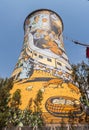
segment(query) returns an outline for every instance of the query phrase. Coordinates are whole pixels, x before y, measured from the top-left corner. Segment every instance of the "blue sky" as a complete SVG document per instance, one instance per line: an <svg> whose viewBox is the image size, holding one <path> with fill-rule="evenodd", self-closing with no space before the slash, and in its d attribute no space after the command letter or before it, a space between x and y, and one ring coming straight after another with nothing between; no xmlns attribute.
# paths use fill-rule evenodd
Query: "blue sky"
<svg viewBox="0 0 89 130"><path fill-rule="evenodd" d="M54 11L60 15L63 21L64 25L64 30L63 34L66 36L75 40L80 40L78 41L83 42L89 44L89 4L88 0L0 0L0 77L10 77L11 74L14 68L17 61L22 47L24 34L23 25L25 19L28 14L37 9L46 8L46 9L50 9ZM70 63L76 64L82 61L83 59L86 63L87 61L85 53L86 48L78 45L76 45L71 42L67 40L64 40L65 47Z"/></svg>

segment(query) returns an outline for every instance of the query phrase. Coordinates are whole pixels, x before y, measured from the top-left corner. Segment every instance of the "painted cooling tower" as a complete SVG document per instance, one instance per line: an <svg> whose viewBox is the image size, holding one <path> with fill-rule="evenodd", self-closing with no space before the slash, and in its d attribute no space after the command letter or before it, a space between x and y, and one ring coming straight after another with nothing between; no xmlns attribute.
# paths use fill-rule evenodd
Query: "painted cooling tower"
<svg viewBox="0 0 89 130"><path fill-rule="evenodd" d="M42 110L44 117L45 120L49 122L53 121L53 122L57 121L57 117L68 117L68 116L70 112L74 113L75 116L78 117L82 115L82 112L80 108L81 104L79 100L80 96L80 94L79 90L76 86L72 84L72 80L71 76L72 70L66 53L64 48L63 37L62 33L64 28L63 23L61 18L58 14L53 11L45 9L40 9L42 10L37 10L28 15L24 23L24 41L22 49L17 63L11 77L13 77L15 81L17 81L14 85L13 89L12 90L12 94L17 88L21 89L22 102L21 109L25 109L28 104L29 100L32 99L34 100L39 90L43 93L43 99L41 105ZM59 122L59 118L58 119Z"/></svg>

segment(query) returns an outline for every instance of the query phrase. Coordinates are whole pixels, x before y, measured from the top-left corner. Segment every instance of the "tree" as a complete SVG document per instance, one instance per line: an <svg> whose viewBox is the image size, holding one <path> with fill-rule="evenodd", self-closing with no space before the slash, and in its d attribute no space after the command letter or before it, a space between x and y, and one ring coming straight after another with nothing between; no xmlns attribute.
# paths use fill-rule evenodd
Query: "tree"
<svg viewBox="0 0 89 130"><path fill-rule="evenodd" d="M43 94L41 90L39 90L34 101L35 107L34 105L35 111L36 112L41 112L41 107L40 106L43 99Z"/></svg>
<svg viewBox="0 0 89 130"><path fill-rule="evenodd" d="M35 128L41 127L43 125L43 121L41 107L40 108L41 104L41 103L43 99L43 94L41 90L39 90L34 101L34 110L33 115L31 119L31 126Z"/></svg>
<svg viewBox="0 0 89 130"><path fill-rule="evenodd" d="M42 125L43 124L42 121L43 121L41 115L40 107L38 106L41 104L42 98L42 94L40 90L37 95L35 100L36 104L35 105L37 109L37 111L33 112L32 113L31 107L32 103L32 99L30 100L28 105L26 109L24 110L20 110L19 107L21 104L21 90L19 89L17 89L13 94L11 98L10 91L13 86L13 79L0 79L0 130L4 127L10 127L22 125L35 127L36 125L37 127Z"/></svg>
<svg viewBox="0 0 89 130"><path fill-rule="evenodd" d="M40 130L40 127L44 125L43 122L42 113L40 112L34 112L31 117L31 126L34 128L39 128Z"/></svg>
<svg viewBox="0 0 89 130"><path fill-rule="evenodd" d="M72 65L73 71L72 75L74 80L74 83L79 87L81 94L81 98L80 99L85 109L87 110L88 107L89 109L89 65L85 64L87 63L82 62L82 63L76 65Z"/></svg>
<svg viewBox="0 0 89 130"><path fill-rule="evenodd" d="M7 124L9 112L9 104L8 106L10 99L10 91L13 86L13 79L9 79L5 78L7 79L0 79L0 129L3 129L1 128L7 125Z"/></svg>
<svg viewBox="0 0 89 130"><path fill-rule="evenodd" d="M18 89L13 93L13 97L12 95L10 106L15 108L19 108L19 105L21 105L21 91L22 90Z"/></svg>

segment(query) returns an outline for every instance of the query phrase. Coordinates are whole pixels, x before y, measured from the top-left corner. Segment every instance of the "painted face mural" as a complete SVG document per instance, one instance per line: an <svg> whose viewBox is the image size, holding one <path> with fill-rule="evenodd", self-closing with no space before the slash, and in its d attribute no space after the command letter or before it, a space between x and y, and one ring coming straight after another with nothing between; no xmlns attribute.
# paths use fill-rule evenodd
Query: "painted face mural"
<svg viewBox="0 0 89 130"><path fill-rule="evenodd" d="M12 75L14 77L17 79L20 79L29 78L32 74L34 70L40 70L47 71L58 77L64 78L65 76L65 79L70 79L71 67L68 60L67 56L64 49L63 36L62 38L63 24L61 18L56 14L53 12L46 10L41 10L37 12L35 12L33 13L26 18L24 25L25 34L24 35L24 41L23 48L20 55L19 59L17 63L14 71Z"/></svg>

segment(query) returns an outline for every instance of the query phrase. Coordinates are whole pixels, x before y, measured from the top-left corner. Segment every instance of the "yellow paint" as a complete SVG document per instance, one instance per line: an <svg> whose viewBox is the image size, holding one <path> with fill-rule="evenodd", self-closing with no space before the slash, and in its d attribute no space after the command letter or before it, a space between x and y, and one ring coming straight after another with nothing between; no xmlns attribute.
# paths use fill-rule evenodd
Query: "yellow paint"
<svg viewBox="0 0 89 130"><path fill-rule="evenodd" d="M70 80L71 82L71 72L72 72L70 64L69 64L67 56L65 52L62 34L63 28L63 24L61 19L55 13L48 10L40 11L35 12L26 18L24 26L25 32L24 41L24 45L20 55L19 59L22 64L22 68L19 68L19 64L15 64L17 68L13 71L12 77L13 77L18 80L21 78L20 72L24 71L23 72L22 75L24 74L23 78L25 78L29 76L30 78L25 79L21 80L23 81L14 82L14 85L11 91L11 95L12 94L18 89L22 90L21 91L21 98L22 104L20 105L20 109L24 110L28 105L28 104L31 98L33 101L36 97L39 90L43 91L43 99L40 107L41 107L43 115L45 122L59 122L60 118L54 117L58 115L57 114L61 115L65 113L66 114L68 118L68 114L70 111L72 112L76 111L81 112L80 110L80 104L79 99L81 95L79 89L74 85L70 82L65 82L64 79L66 80ZM63 104L60 103L62 98L64 99L65 103ZM34 101L32 104L32 109L34 112ZM32 75L31 78L30 76L29 71L30 71ZM23 63L27 64L26 68ZM29 68L31 64L33 68ZM25 68L27 70L23 71L23 69ZM66 101L68 101L71 103L66 103ZM73 104L73 101L77 102ZM55 105L55 101L56 99L56 103ZM60 77L62 78L57 78Z"/></svg>
<svg viewBox="0 0 89 130"><path fill-rule="evenodd" d="M14 71L12 74L12 77L22 71L22 67L18 68L15 70Z"/></svg>
<svg viewBox="0 0 89 130"><path fill-rule="evenodd" d="M43 114L44 121L47 123L53 123L57 122L55 123L61 122L61 118L57 117L56 117L52 115L46 110L45 105L45 104L48 99L48 98L56 96L62 96L69 97L71 99L76 98L74 99L79 100L81 94L76 92L75 89L76 91L76 86L70 84L64 83L61 82L63 80L58 79L53 76L50 74L46 72L40 71L34 71L33 75L31 76L32 77L26 80L22 80L21 82L15 83L11 91L11 95L12 94L18 89L22 90L21 91L21 98L22 104L20 105L20 109L24 110L28 105L29 100L32 98L34 100L39 90L44 90L43 93L43 99L41 105L41 107ZM75 108L74 107L70 105L68 105L64 106L66 105L62 106L62 109L60 109L60 112L67 112L77 109ZM38 81L34 82L36 81L33 82L33 81L36 77L39 78L46 77L51 78L56 78L52 80L51 80L47 82L43 81L37 82ZM34 104L32 104L32 109L34 112ZM29 88L31 85L31 90L27 90L28 86ZM66 123L69 120L65 118ZM26 81L30 81L31 82L23 83ZM71 85L73 87L69 87L69 85ZM80 108L76 108L79 110L80 110ZM59 84L57 84L57 80L58 82ZM60 83L61 83L63 84L61 85ZM46 88L45 86L46 84ZM77 89L78 91L78 88Z"/></svg>

